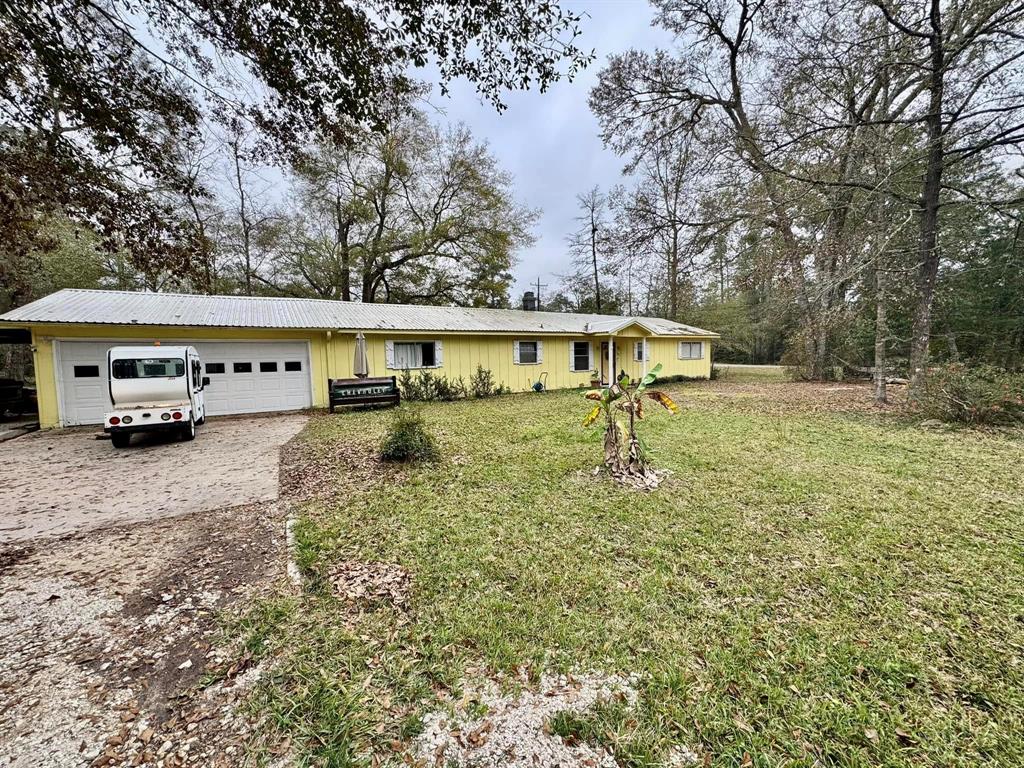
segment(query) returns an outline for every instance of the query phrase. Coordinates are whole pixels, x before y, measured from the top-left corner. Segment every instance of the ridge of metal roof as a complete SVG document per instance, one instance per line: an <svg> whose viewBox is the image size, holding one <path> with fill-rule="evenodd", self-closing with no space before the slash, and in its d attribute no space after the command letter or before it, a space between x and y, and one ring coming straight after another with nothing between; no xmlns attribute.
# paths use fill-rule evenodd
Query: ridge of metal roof
<svg viewBox="0 0 1024 768"><path fill-rule="evenodd" d="M719 337L713 332L660 318L445 306L383 304L299 298L139 292L90 289L63 289L0 316L0 322L12 324L69 324L258 328L282 330L343 330L472 333L522 333L600 335L614 333L636 323L653 335Z"/></svg>

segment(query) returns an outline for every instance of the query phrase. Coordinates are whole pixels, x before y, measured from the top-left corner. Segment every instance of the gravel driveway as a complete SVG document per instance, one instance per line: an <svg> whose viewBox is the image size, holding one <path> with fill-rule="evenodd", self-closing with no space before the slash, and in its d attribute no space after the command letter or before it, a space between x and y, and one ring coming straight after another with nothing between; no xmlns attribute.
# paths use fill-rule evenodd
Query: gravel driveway
<svg viewBox="0 0 1024 768"><path fill-rule="evenodd" d="M59 536L129 522L140 522L274 499L278 492L279 448L301 430L307 417L295 414L285 416L213 419L199 429L194 442L178 442L161 435L136 436L128 449L116 450L108 440L96 440L96 429L36 433L0 443L0 543Z"/></svg>

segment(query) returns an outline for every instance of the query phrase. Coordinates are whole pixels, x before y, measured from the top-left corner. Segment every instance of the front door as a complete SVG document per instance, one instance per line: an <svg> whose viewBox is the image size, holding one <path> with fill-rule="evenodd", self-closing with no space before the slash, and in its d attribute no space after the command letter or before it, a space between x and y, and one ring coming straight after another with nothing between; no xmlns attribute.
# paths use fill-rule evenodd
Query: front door
<svg viewBox="0 0 1024 768"><path fill-rule="evenodd" d="M610 347L609 342L601 342L600 369L601 382L606 385L610 385L615 375L614 370L623 368L619 362L620 350L616 344L613 354L614 358L610 359ZM613 372L610 378L609 371Z"/></svg>

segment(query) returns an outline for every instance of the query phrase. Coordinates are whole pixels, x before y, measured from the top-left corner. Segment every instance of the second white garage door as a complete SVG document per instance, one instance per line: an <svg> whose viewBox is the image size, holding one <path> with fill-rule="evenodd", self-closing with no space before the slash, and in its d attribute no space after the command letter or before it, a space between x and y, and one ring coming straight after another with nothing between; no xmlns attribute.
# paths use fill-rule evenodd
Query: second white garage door
<svg viewBox="0 0 1024 768"><path fill-rule="evenodd" d="M164 343L190 343L197 348L211 382L205 393L208 415L217 415L303 409L313 405L307 342L224 342L169 340ZM114 341L58 341L61 422L65 425L101 423L105 412L111 410L107 387L106 352L112 346L139 344L131 340Z"/></svg>
<svg viewBox="0 0 1024 768"><path fill-rule="evenodd" d="M196 345L204 365L204 372L212 381L205 391L207 409L210 415L303 409L312 406L310 375L307 344L303 342L203 342Z"/></svg>

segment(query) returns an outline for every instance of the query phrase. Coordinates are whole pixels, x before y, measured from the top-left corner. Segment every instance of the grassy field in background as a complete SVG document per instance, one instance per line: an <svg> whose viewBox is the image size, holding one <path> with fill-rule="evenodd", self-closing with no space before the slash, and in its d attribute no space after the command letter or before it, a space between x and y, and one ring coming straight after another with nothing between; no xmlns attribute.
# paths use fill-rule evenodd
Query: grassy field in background
<svg viewBox="0 0 1024 768"><path fill-rule="evenodd" d="M732 383L777 383L789 381L791 378L787 371L786 367L779 365L754 365L723 363L715 363L714 364L720 380Z"/></svg>
<svg viewBox="0 0 1024 768"><path fill-rule="evenodd" d="M683 407L679 416L652 410L642 429L659 465L672 473L660 490L645 495L592 475L601 453L597 432L579 427L586 407L579 392L559 392L420 406L440 441L445 458L435 466L391 468L378 466L373 455L391 415L387 412L359 412L312 419L300 439L312 453L337 458L319 470L333 475L338 495L302 504L298 537L301 565L310 581L305 593L263 601L235 628L256 656L276 661L252 703L306 759L333 766L399 756L442 690L458 692L464 680L527 667L534 679L544 670L606 671L640 675L638 705L610 704L579 718L559 718L558 731L605 744L624 766L661 766L671 744L686 745L714 766L934 766L1019 765L1024 753L1024 445L1019 434L928 430L868 407L865 388L730 383L726 381L668 386ZM352 560L399 564L411 575L411 603L405 612L383 603L355 612L331 593L331 569Z"/></svg>

